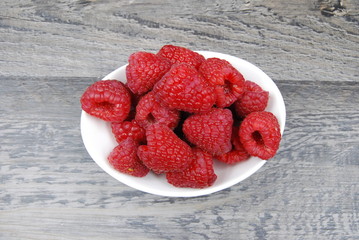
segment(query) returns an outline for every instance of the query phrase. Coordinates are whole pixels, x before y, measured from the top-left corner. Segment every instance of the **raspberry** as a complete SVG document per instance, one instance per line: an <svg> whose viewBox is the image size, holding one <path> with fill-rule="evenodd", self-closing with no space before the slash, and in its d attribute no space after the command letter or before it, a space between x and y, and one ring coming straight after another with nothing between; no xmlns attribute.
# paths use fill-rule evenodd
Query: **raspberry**
<svg viewBox="0 0 359 240"><path fill-rule="evenodd" d="M244 79L243 75L226 60L218 58L205 59L202 55L184 47L165 45L156 54L139 51L130 55L126 69L127 84L114 80L106 80L97 82L87 88L80 100L83 110L89 114L111 123L111 130L118 144L108 156L108 163L118 171L138 177L145 177L150 170L157 174L166 174L167 181L175 187L192 188L205 188L213 185L217 177L214 171L213 158L228 164L233 164L247 160L252 156L267 160L273 157L278 150L281 139L280 127L277 119L271 112L265 112L268 103L269 93L253 82Z"/></svg>
<svg viewBox="0 0 359 240"><path fill-rule="evenodd" d="M235 109L237 115L243 117L247 115L252 112L260 111L264 111L267 106L268 101L269 97L269 92L263 90L260 86L255 83L250 81L246 81L245 84L245 91L242 97L234 103Z"/></svg>
<svg viewBox="0 0 359 240"><path fill-rule="evenodd" d="M232 164L243 161L249 159L250 156L244 148L241 142L240 141L238 133L239 129L238 127L233 127L232 134L232 146L233 146L231 151L227 153L221 155L217 157L217 160L228 164Z"/></svg>
<svg viewBox="0 0 359 240"><path fill-rule="evenodd" d="M166 174L167 181L171 184L177 187L199 188L203 188L211 186L217 178L213 168L213 162L212 155L206 152L205 152L198 148L193 149L194 156L194 160L188 168L181 172L170 172Z"/></svg>
<svg viewBox="0 0 359 240"><path fill-rule="evenodd" d="M189 49L182 47L170 45L166 45L161 48L157 54L157 55L165 58L171 60L172 64L181 63L186 63L198 69L198 68L205 59L203 56Z"/></svg>
<svg viewBox="0 0 359 240"><path fill-rule="evenodd" d="M122 82L115 80L105 80L96 82L87 88L83 94L80 100L83 110L89 114L105 121L122 121L126 119L129 113L131 106L131 98L130 94L127 89Z"/></svg>
<svg viewBox="0 0 359 240"><path fill-rule="evenodd" d="M117 142L120 143L128 138L132 138L133 140L137 142L141 142L145 141L146 137L145 134L145 130L134 120L130 121L118 122L112 122L111 125L112 133L113 133L115 137Z"/></svg>
<svg viewBox="0 0 359 240"><path fill-rule="evenodd" d="M240 140L243 145L245 149L250 155L258 157L264 160L267 160L275 155L279 147L280 142L281 138L280 127L277 118L270 112L263 111L259 112L253 112L247 115L244 119L240 126L239 131Z"/></svg>
<svg viewBox="0 0 359 240"><path fill-rule="evenodd" d="M247 80L245 83L245 92L262 92L264 91L259 85L254 82Z"/></svg>
<svg viewBox="0 0 359 240"><path fill-rule="evenodd" d="M193 159L193 155L190 146L180 139L176 135L172 130L165 125L161 124L153 124L148 127L146 131L147 145L143 145L139 146L137 154L146 166L152 170L157 174L165 172L177 171L181 171L188 167Z"/></svg>
<svg viewBox="0 0 359 240"><path fill-rule="evenodd" d="M172 110L164 106L161 106L159 102L155 98L154 92L151 91L141 98L136 108L136 113L135 118L139 125L145 128L154 123L161 123L166 125L173 130L177 125L179 121L179 117L180 113L176 110Z"/></svg>
<svg viewBox="0 0 359 240"><path fill-rule="evenodd" d="M231 142L231 137L233 121L232 115L231 111L227 109L223 109L213 108L210 112L203 114L192 115L186 119L183 125L183 131L187 139L193 144L214 155L220 155L230 151L232 147Z"/></svg>
<svg viewBox="0 0 359 240"><path fill-rule="evenodd" d="M208 82L215 86L216 102L217 107L223 108L229 106L233 103L243 94L244 90L244 84L245 80L241 73L236 69L227 61L222 59L216 58L208 58L200 65L199 71L204 77Z"/></svg>
<svg viewBox="0 0 359 240"><path fill-rule="evenodd" d="M171 68L169 72L165 74L161 80L155 85L154 90L156 93L157 99L169 108L194 113L199 113L208 112L214 104L215 100L215 96L213 92L213 87L209 85L203 77L198 72L195 68L187 64L176 64Z"/></svg>
<svg viewBox="0 0 359 240"><path fill-rule="evenodd" d="M147 92L152 89L155 83L169 70L171 66L171 62L167 59L156 55L152 53L144 52L136 52L129 57L129 63L126 68L127 85L131 90L134 93L139 95Z"/></svg>
<svg viewBox="0 0 359 240"><path fill-rule="evenodd" d="M138 144L132 138L128 138L123 141L116 147L113 150L108 157L109 163L117 170L123 173L131 175L137 177L142 177L146 176L149 171L149 169L141 162L136 153L137 153Z"/></svg>

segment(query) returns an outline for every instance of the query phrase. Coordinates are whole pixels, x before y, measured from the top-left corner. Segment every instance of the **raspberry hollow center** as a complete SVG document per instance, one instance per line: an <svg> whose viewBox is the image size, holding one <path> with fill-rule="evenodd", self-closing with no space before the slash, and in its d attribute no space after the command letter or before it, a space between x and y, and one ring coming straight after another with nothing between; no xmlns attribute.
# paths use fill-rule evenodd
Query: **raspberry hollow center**
<svg viewBox="0 0 359 240"><path fill-rule="evenodd" d="M106 101L107 102L100 102L96 104L98 109L100 109L104 111L106 111L107 109L107 112L110 108L110 110L114 108L114 104L111 103Z"/></svg>
<svg viewBox="0 0 359 240"><path fill-rule="evenodd" d="M155 123L156 122L156 118L154 117L152 113L149 113L146 118L146 120L150 123Z"/></svg>
<svg viewBox="0 0 359 240"><path fill-rule="evenodd" d="M252 136L255 142L259 145L264 145L264 141L262 136L260 132L258 131L254 131L252 134Z"/></svg>
<svg viewBox="0 0 359 240"><path fill-rule="evenodd" d="M232 82L229 80L225 80L224 83L223 87L225 94L231 93L232 91Z"/></svg>

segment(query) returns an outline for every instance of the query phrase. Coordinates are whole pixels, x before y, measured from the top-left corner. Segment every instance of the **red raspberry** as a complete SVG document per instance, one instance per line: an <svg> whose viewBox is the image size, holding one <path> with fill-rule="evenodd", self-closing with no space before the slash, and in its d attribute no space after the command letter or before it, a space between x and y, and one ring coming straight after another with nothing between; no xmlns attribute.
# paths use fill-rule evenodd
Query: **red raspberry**
<svg viewBox="0 0 359 240"><path fill-rule="evenodd" d="M170 172L166 174L167 181L176 187L201 188L212 186L217 178L213 168L213 162L212 155L198 148L193 149L194 156L194 160L188 168L181 172Z"/></svg>
<svg viewBox="0 0 359 240"><path fill-rule="evenodd" d="M187 64L179 64L173 66L168 73L164 75L162 79L155 85L154 90L159 101L170 108L194 113L199 113L208 112L214 104L215 100L215 96L213 92L213 87L209 85L203 77L198 72L195 68Z"/></svg>
<svg viewBox="0 0 359 240"><path fill-rule="evenodd" d="M109 163L117 170L123 173L131 175L137 177L142 177L146 176L149 171L149 169L141 162L136 153L137 153L138 143L131 138L127 138L127 139L123 141L116 147L113 150L108 157Z"/></svg>
<svg viewBox="0 0 359 240"><path fill-rule="evenodd" d="M259 112L253 112L247 115L244 119L240 126L239 132L240 140L243 145L245 149L250 155L258 157L264 160L267 160L275 155L279 147L280 142L281 138L280 127L277 118L270 112L263 111Z"/></svg>
<svg viewBox="0 0 359 240"><path fill-rule="evenodd" d="M216 58L207 58L202 64L199 69L199 71L204 77L208 82L215 86L216 102L217 107L223 108L229 106L233 103L243 94L244 90L244 84L245 80L241 73L236 69L227 61L222 59Z"/></svg>
<svg viewBox="0 0 359 240"><path fill-rule="evenodd" d="M170 45L166 45L161 48L157 54L157 55L168 59L173 63L171 64L182 63L186 63L198 69L198 68L205 59L203 56L189 49L182 47Z"/></svg>
<svg viewBox="0 0 359 240"><path fill-rule="evenodd" d="M263 90L260 86L255 83L250 81L246 81L245 84L245 91L243 95L240 99L235 102L234 107L235 105L235 110L238 116L243 117L247 115L252 112L260 111L264 111L267 106L268 101L269 97L269 92Z"/></svg>
<svg viewBox="0 0 359 240"><path fill-rule="evenodd" d="M183 132L188 140L193 144L214 155L220 155L230 151L232 147L231 142L231 137L233 121L232 115L231 111L227 109L223 109L213 108L210 112L203 114L192 115L186 119L183 125Z"/></svg>
<svg viewBox="0 0 359 240"><path fill-rule="evenodd" d="M145 141L146 138L145 131L136 121L137 120L131 120L133 121L116 122L112 122L111 125L112 133L113 133L115 137L117 142L120 143L128 138L131 138L137 142L141 142Z"/></svg>
<svg viewBox="0 0 359 240"><path fill-rule="evenodd" d="M155 54L146 52L137 52L130 55L129 59L129 63L126 69L127 84L133 93L138 94L142 94L147 92L152 89L154 85L171 67L171 63L168 59L160 57Z"/></svg>
<svg viewBox="0 0 359 240"><path fill-rule="evenodd" d="M190 146L183 141L169 128L165 125L161 124L154 124L149 126L146 130L147 145L143 145L139 146L137 154L146 166L152 170L157 174L165 172L177 171L181 171L187 168L193 159L193 155Z"/></svg>
<svg viewBox="0 0 359 240"><path fill-rule="evenodd" d="M161 123L166 125L173 130L177 125L179 121L179 117L180 115L179 111L165 107L160 105L160 103L156 100L154 92L151 91L141 98L136 108L136 113L135 118L139 125L145 128L154 123Z"/></svg>
<svg viewBox="0 0 359 240"><path fill-rule="evenodd" d="M218 160L225 163L230 164L232 164L246 160L250 158L250 156L244 148L241 142L240 141L238 133L239 129L238 127L233 127L232 136L232 146L233 146L231 151L227 153L221 155L217 157Z"/></svg>
<svg viewBox="0 0 359 240"><path fill-rule="evenodd" d="M131 106L131 98L130 94L127 89L122 82L115 80L105 80L96 82L87 88L83 94L80 100L82 105L82 109L89 114L96 117L106 121L122 121L126 119L129 113Z"/></svg>

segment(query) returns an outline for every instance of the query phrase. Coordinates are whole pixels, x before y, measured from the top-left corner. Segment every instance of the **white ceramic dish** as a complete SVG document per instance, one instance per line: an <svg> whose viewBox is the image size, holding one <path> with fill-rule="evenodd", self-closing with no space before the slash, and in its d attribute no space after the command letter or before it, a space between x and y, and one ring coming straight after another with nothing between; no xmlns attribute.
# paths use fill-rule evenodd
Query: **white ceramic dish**
<svg viewBox="0 0 359 240"><path fill-rule="evenodd" d="M152 194L171 197L192 197L210 194L230 187L242 181L253 174L264 165L266 161L253 157L246 161L233 165L228 165L215 161L214 166L217 179L213 186L203 189L177 188L167 183L166 179L164 175L156 175L151 172L146 176L142 178L135 177L121 173L112 168L106 158L116 145L116 141L111 132L110 124L87 114L86 112L82 111L81 120L81 132L84 144L89 154L96 163L107 173L119 181L133 188ZM284 130L286 116L286 112L283 98L279 90L275 84L262 70L250 63L239 58L224 54L206 51L197 51L206 58L215 57L227 60L244 75L246 80L250 80L259 84L262 88L270 93L268 105L266 111L272 112L278 119L282 135ZM108 74L104 79L116 79L126 83L125 65ZM274 158L268 161L275 161L275 156Z"/></svg>

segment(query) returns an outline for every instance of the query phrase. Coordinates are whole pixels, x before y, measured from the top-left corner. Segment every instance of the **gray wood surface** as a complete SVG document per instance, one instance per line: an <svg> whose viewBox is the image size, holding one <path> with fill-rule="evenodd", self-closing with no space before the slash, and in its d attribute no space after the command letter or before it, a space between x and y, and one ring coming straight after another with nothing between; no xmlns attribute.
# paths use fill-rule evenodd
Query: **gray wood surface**
<svg viewBox="0 0 359 240"><path fill-rule="evenodd" d="M337 1L293 0L191 1L155 0L151 1L135 0L124 1L106 0L53 1L37 0L1 0L0 6L0 239L247 239L359 239L359 52L359 2L355 0ZM248 179L226 190L206 196L194 198L172 198L156 196L138 191L121 184L100 169L88 155L82 143L79 124L81 111L79 98L86 87L125 63L130 53L140 50L156 52L162 45L170 43L198 50L210 50L234 55L250 61L265 71L276 83L282 92L287 108L287 123L281 147L276 157Z"/></svg>

